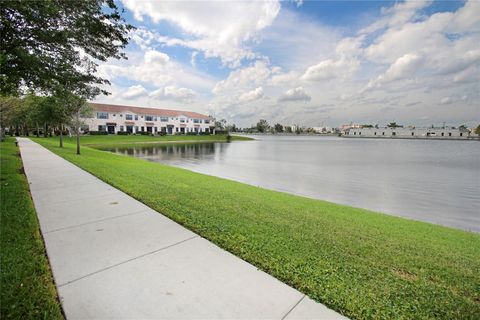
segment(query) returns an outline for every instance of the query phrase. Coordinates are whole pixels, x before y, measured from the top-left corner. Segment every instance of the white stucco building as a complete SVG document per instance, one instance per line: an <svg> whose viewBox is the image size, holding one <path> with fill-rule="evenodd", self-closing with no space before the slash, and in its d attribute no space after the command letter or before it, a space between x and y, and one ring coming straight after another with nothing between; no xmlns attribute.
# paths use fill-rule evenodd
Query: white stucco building
<svg viewBox="0 0 480 320"><path fill-rule="evenodd" d="M154 134L184 134L192 132L199 133L208 133L213 132L214 123L214 119L208 116L194 112L153 108L146 108L129 106L94 103L90 103L93 109L93 117L83 119L85 127L89 131L104 131L113 134L120 132L132 133L147 132Z"/></svg>
<svg viewBox="0 0 480 320"><path fill-rule="evenodd" d="M349 128L343 131L342 136L346 137L369 138L417 138L415 139L422 138L451 139L467 139L471 138L469 130L461 127L459 128L450 127L434 128L399 127L395 128L366 128L358 127L356 128Z"/></svg>

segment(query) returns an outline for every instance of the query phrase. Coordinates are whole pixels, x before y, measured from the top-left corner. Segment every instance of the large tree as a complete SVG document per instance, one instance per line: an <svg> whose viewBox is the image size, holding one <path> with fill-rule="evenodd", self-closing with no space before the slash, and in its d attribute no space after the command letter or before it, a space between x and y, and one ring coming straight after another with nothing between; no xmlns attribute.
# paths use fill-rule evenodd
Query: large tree
<svg viewBox="0 0 480 320"><path fill-rule="evenodd" d="M268 120L262 119L256 124L256 128L258 132L263 133L268 131L270 127L270 126L267 121Z"/></svg>
<svg viewBox="0 0 480 320"><path fill-rule="evenodd" d="M0 95L18 95L29 89L52 94L59 85L64 85L74 93L86 98L91 98L101 93L108 93L97 86L108 84L108 80L102 78L95 74L98 62L105 61L109 58L127 58L121 51L128 43L128 32L133 28L121 16L122 11L118 8L113 0L84 0L80 1L64 0L43 0L39 1L15 0L3 0L0 7L1 18L0 23L0 70Z"/></svg>

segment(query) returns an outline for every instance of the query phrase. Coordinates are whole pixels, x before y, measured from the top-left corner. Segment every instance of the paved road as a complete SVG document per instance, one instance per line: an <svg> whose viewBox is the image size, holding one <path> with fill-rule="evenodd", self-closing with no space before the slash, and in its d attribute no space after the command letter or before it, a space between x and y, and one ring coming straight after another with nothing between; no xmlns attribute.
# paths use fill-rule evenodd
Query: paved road
<svg viewBox="0 0 480 320"><path fill-rule="evenodd" d="M341 315L310 299L301 293L215 245L120 191L28 139L18 138L25 171L27 176L57 288L64 311L68 319L91 318L119 318L218 319L345 319Z"/></svg>

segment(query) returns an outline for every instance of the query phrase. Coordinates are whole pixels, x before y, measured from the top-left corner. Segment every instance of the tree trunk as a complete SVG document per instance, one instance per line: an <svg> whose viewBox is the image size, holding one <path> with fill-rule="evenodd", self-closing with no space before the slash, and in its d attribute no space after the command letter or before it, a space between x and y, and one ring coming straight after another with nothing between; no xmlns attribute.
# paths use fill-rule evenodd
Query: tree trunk
<svg viewBox="0 0 480 320"><path fill-rule="evenodd" d="M48 132L47 134L48 127L47 123L44 123L44 137L47 138L47 136Z"/></svg>
<svg viewBox="0 0 480 320"><path fill-rule="evenodd" d="M78 110L76 116L76 123L74 127L76 131L77 150L77 155L80 155L80 125L81 127L80 118L80 110Z"/></svg>
<svg viewBox="0 0 480 320"><path fill-rule="evenodd" d="M77 155L80 155L80 132L77 127L76 133L77 149Z"/></svg>
<svg viewBox="0 0 480 320"><path fill-rule="evenodd" d="M40 135L39 134L39 126L37 121L36 124L36 136L38 139Z"/></svg>
<svg viewBox="0 0 480 320"><path fill-rule="evenodd" d="M59 143L60 148L63 148L63 126L61 123L60 128L60 145Z"/></svg>

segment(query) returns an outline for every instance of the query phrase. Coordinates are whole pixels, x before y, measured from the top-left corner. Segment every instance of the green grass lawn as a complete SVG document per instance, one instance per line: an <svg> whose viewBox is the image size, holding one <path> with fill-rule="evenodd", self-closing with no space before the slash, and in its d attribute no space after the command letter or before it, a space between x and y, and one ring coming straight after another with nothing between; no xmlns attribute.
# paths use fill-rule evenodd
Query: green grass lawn
<svg viewBox="0 0 480 320"><path fill-rule="evenodd" d="M14 138L9 138L4 142L0 143L0 242L1 247L0 254L1 281L0 294L0 319L63 319L51 273L40 232L35 210L30 196L29 187L25 176L22 172L22 164L18 148L14 144Z"/></svg>
<svg viewBox="0 0 480 320"><path fill-rule="evenodd" d="M81 145L93 146L100 145L103 147L109 145L131 145L136 144L165 143L169 143L173 142L178 143L186 142L190 143L195 142L222 142L226 141L226 135L177 135L157 136L135 135L86 135L81 137ZM232 141L247 140L254 140L250 138L242 136L236 136L232 135ZM76 143L76 137L66 137L64 141L67 143ZM59 137L47 138L52 140L59 141Z"/></svg>
<svg viewBox="0 0 480 320"><path fill-rule="evenodd" d="M57 139L34 139L54 152L222 247L327 306L347 316L358 319L480 319L480 235L450 228L405 219L369 211L269 190L143 160L84 147L81 156L75 155L74 144L67 143L64 149L57 148Z"/></svg>

